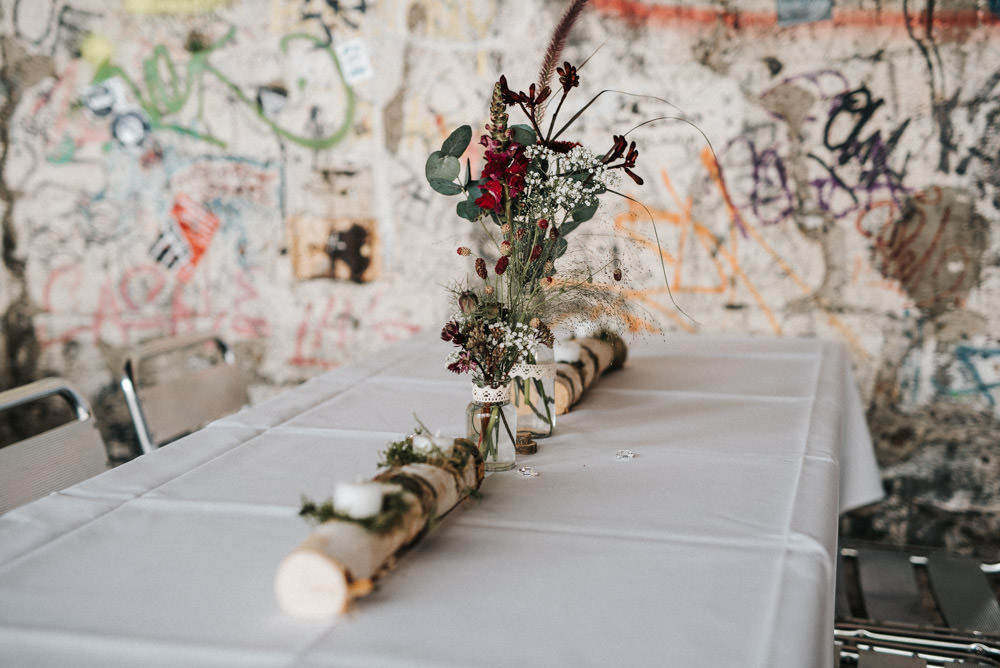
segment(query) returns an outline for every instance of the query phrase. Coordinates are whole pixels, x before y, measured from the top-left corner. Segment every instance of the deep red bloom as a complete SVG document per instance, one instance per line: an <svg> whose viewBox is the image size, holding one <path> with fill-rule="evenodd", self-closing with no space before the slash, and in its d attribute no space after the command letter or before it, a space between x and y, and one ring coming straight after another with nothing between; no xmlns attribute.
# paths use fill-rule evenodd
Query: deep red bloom
<svg viewBox="0 0 1000 668"><path fill-rule="evenodd" d="M557 141L541 142L549 149L556 153L563 154L567 153L572 149L581 145L577 142L555 140Z"/></svg>
<svg viewBox="0 0 1000 668"><path fill-rule="evenodd" d="M548 223L547 219L542 219L538 220L537 223L538 228L544 231L548 227Z"/></svg>
<svg viewBox="0 0 1000 668"><path fill-rule="evenodd" d="M485 280L487 277L487 272L485 260L480 257L475 260L475 269L477 274L480 278Z"/></svg>
<svg viewBox="0 0 1000 668"><path fill-rule="evenodd" d="M495 267L495 272L498 276L503 274L506 270L508 266L510 260L508 256L501 256L498 260Z"/></svg>
<svg viewBox="0 0 1000 668"><path fill-rule="evenodd" d="M532 249L530 255L530 261L534 261L541 255L542 251L542 247L540 244L536 244Z"/></svg>
<svg viewBox="0 0 1000 668"><path fill-rule="evenodd" d="M473 361L470 357L468 351L463 350L459 354L456 360L450 364L449 364L447 368L454 373L465 373L473 369L475 365Z"/></svg>
<svg viewBox="0 0 1000 668"><path fill-rule="evenodd" d="M568 92L572 88L579 86L579 77L577 73L577 68L568 62L564 62L563 68L557 67L556 70L559 75L559 81L563 88L564 92Z"/></svg>
<svg viewBox="0 0 1000 668"><path fill-rule="evenodd" d="M457 345L461 345L465 343L467 339L460 331L460 327L456 321L449 321L443 328L440 336L443 341L451 341Z"/></svg>
<svg viewBox="0 0 1000 668"><path fill-rule="evenodd" d="M491 151L487 151L485 154L486 161L481 175L483 179L495 181L502 181L508 165L508 159L506 153Z"/></svg>
<svg viewBox="0 0 1000 668"><path fill-rule="evenodd" d="M558 238L559 234L558 228L554 226L550 229L549 233L549 237L554 240Z"/></svg>
<svg viewBox="0 0 1000 668"><path fill-rule="evenodd" d="M502 206L502 185L497 181L489 181L481 185L482 193L480 197L475 200L475 204L481 208L491 210L500 213Z"/></svg>

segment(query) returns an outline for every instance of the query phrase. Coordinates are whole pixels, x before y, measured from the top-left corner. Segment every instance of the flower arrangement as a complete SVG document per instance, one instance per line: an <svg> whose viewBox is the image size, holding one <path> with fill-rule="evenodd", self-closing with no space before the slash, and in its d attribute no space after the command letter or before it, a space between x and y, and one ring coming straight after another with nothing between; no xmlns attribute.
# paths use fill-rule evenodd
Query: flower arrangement
<svg viewBox="0 0 1000 668"><path fill-rule="evenodd" d="M488 122L478 142L484 147L484 161L479 178L473 180L468 160L463 174L460 160L473 139L470 125L459 126L426 161L426 176L433 190L448 196L463 195L456 208L457 215L480 225L487 237L490 256L477 255L468 247L458 247L458 255L471 258L476 279L455 291L458 311L442 330L442 339L456 345L447 368L457 373L471 372L475 384L499 387L510 382L510 370L537 345L552 346L553 337L548 324L561 312L580 307L580 299L588 291L589 279L561 273L556 263L568 252L568 235L595 216L603 194L614 191L623 173L641 186L643 181L634 171L639 151L624 135L614 135L608 147L598 152L566 137L567 131L596 98L591 99L561 126L558 121L565 102L580 84L579 68L568 62L555 66L569 30L586 2L575 0L565 12L552 38L537 82L529 85L527 92L512 90L503 74L493 87ZM508 109L519 108L528 123L510 125ZM558 74L558 86L554 91L549 81ZM547 107L554 101L554 111L547 117Z"/></svg>

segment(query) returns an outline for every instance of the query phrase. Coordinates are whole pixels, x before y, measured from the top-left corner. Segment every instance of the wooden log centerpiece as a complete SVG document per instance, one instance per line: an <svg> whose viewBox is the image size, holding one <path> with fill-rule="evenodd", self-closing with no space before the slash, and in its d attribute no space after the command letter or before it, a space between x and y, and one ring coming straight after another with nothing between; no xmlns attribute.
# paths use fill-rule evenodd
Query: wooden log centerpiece
<svg viewBox="0 0 1000 668"><path fill-rule="evenodd" d="M398 554L423 536L433 521L438 520L480 487L485 474L483 461L477 446L465 439L456 439L447 450L441 449L426 436L418 433L391 445L384 455L382 469L371 481L338 485L331 499L320 506L305 500L300 514L321 522L304 542L283 559L277 571L275 589L279 604L285 612L299 617L320 618L332 617L347 610L352 601L370 593L374 582L391 568Z"/></svg>
<svg viewBox="0 0 1000 668"><path fill-rule="evenodd" d="M556 366L556 378L554 392L556 415L567 413L583 396L589 387L606 371L622 368L627 356L627 346L621 338L612 334L603 334L596 337L573 339L560 346L578 353L557 355Z"/></svg>

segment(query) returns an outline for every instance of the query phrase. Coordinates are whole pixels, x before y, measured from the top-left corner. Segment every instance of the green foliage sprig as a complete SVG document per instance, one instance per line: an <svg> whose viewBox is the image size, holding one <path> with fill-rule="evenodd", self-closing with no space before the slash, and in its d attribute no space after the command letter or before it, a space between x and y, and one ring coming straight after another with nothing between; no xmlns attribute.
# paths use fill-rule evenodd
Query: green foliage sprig
<svg viewBox="0 0 1000 668"><path fill-rule="evenodd" d="M414 415L417 426L412 433L400 440L392 442L388 445L386 450L381 453L381 459L376 465L380 468L402 467L414 463L439 463L447 457L444 452L437 444L435 438L427 427ZM429 439L434 445L427 451L417 449L414 444L415 437L423 437Z"/></svg>
<svg viewBox="0 0 1000 668"><path fill-rule="evenodd" d="M330 520L346 521L358 524L368 531L374 533L385 533L400 525L403 518L410 510L410 503L405 499L404 490L383 494L381 511L374 516L366 518L356 518L340 512L333 505L332 498L319 504L303 496L299 516L317 525Z"/></svg>

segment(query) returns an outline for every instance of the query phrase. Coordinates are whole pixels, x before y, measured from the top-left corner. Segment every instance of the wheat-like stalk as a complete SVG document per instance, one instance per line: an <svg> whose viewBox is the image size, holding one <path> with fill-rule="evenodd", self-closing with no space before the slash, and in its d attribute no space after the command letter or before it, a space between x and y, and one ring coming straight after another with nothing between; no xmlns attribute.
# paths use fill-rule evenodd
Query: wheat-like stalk
<svg viewBox="0 0 1000 668"><path fill-rule="evenodd" d="M540 67L537 83L540 88L549 84L556 68L560 63L561 55L571 29L578 19L588 0L574 0L567 8L555 28L548 44L541 68Z"/></svg>

